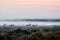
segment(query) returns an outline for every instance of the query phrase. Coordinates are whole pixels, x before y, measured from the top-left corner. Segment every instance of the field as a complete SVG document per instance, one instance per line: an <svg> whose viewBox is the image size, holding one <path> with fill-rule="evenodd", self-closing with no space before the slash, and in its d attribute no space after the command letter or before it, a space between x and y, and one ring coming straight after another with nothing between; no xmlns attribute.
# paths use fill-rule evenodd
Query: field
<svg viewBox="0 0 60 40"><path fill-rule="evenodd" d="M50 26L17 26L12 25L8 26L0 26L0 40L60 40L60 26L56 25Z"/></svg>

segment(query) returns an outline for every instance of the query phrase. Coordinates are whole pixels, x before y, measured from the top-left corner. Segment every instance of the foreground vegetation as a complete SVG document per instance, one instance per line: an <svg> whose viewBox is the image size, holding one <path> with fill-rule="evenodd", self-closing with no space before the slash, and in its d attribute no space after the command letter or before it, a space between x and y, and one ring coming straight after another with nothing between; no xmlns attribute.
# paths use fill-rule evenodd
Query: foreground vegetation
<svg viewBox="0 0 60 40"><path fill-rule="evenodd" d="M1 29L0 34L0 40L60 40L60 26L55 26L57 25L50 27L41 27L41 29L36 29L28 30L24 30L19 28L15 30L11 31L12 30L8 31L9 30L2 31Z"/></svg>

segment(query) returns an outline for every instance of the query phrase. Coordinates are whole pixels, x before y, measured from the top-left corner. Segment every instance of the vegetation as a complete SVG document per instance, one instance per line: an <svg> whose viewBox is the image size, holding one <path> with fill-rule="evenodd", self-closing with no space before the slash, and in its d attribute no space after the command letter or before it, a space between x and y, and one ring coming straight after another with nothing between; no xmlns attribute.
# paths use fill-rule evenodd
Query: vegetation
<svg viewBox="0 0 60 40"><path fill-rule="evenodd" d="M15 30L11 31L2 31L4 32L0 31L0 40L60 40L60 26L54 26L52 27L45 27L41 28L43 29L41 32L41 29L36 29L28 30L24 30L19 28ZM3 36L2 34L3 32Z"/></svg>

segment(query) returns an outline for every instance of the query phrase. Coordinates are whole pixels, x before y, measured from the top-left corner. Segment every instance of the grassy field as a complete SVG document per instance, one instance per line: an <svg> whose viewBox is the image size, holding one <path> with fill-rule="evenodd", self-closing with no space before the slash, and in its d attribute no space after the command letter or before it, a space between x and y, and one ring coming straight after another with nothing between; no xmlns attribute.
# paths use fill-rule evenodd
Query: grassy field
<svg viewBox="0 0 60 40"><path fill-rule="evenodd" d="M60 40L60 26L59 26L53 25L55 26L50 26L38 27L0 27L0 40ZM25 29L24 30L24 28L25 28Z"/></svg>

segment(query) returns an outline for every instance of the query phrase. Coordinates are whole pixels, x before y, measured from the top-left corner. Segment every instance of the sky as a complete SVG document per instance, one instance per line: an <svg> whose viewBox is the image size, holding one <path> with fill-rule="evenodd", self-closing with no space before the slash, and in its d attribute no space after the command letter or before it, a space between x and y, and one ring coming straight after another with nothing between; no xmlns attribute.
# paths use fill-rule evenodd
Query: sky
<svg viewBox="0 0 60 40"><path fill-rule="evenodd" d="M46 18L60 18L60 0L0 0L0 19L18 19L23 18L21 19L26 18L35 18L39 19L43 18L41 19Z"/></svg>

